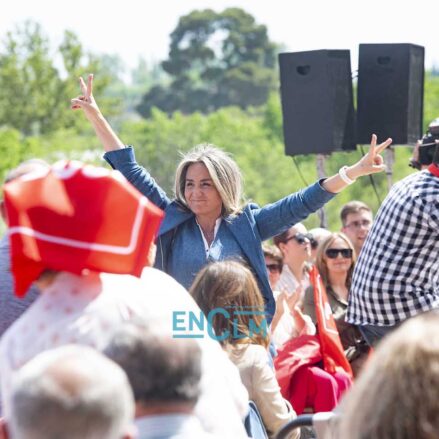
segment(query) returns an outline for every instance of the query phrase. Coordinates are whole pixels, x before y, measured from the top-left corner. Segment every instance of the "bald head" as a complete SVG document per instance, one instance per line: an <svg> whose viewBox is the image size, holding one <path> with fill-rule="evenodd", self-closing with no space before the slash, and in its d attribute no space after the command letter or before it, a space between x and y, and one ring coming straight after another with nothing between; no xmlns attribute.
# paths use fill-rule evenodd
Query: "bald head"
<svg viewBox="0 0 439 439"><path fill-rule="evenodd" d="M11 402L11 413L6 420L14 439L53 439L61 437L65 439L93 439L97 438L118 439L127 437L134 412L133 396L126 376L119 366L99 353L88 347L71 345L44 352L33 359L17 372L12 383Z"/></svg>

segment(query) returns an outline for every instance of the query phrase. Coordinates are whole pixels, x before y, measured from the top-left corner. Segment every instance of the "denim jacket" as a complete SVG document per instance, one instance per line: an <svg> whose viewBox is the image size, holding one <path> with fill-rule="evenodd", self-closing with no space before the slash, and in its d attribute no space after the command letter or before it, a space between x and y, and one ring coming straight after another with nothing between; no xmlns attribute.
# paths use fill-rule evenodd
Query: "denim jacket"
<svg viewBox="0 0 439 439"><path fill-rule="evenodd" d="M275 310L275 303L268 279L261 243L282 232L301 221L320 208L336 195L324 190L319 181L308 187L261 208L257 205L252 203L246 205L240 214L225 217L224 221L246 256L250 267L255 275L265 301L267 314L270 322ZM111 166L122 173L127 179L133 185L152 202L165 211L165 217L162 223L158 234L157 245L156 267L167 272L167 259L170 253L173 239L178 230L178 226L195 215L181 206L177 202L169 199L166 194L157 184L147 171L136 162L133 147L125 148L105 153L104 157ZM181 259L188 257L184 254L180 254Z"/></svg>

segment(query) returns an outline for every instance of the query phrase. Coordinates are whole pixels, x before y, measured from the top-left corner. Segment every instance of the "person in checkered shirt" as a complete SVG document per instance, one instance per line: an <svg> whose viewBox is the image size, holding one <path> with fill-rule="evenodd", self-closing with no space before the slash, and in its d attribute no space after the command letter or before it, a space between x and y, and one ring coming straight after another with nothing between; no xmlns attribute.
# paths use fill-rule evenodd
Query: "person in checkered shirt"
<svg viewBox="0 0 439 439"><path fill-rule="evenodd" d="M439 140L432 147L435 153L430 160L430 165L423 164L420 171L408 176L394 185L382 204L360 254L353 276L346 321L358 326L368 343L373 346L383 337L405 320L417 314L439 307ZM419 147L423 147L419 141L414 151L414 162L418 163Z"/></svg>

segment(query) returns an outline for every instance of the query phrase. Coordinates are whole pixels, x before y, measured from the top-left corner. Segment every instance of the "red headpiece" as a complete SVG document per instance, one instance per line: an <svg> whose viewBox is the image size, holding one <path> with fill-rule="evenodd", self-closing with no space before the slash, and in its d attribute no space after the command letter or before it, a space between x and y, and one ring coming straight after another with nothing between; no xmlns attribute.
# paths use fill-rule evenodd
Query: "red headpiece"
<svg viewBox="0 0 439 439"><path fill-rule="evenodd" d="M59 162L50 169L42 170L27 174L12 181L4 186L5 205L7 214L11 247L11 268L15 281L15 292L17 296L24 296L31 283L46 269L71 272L79 275L85 269L102 272L140 275L144 266L148 264L148 252L157 232L164 213L136 190L120 173L75 162Z"/></svg>

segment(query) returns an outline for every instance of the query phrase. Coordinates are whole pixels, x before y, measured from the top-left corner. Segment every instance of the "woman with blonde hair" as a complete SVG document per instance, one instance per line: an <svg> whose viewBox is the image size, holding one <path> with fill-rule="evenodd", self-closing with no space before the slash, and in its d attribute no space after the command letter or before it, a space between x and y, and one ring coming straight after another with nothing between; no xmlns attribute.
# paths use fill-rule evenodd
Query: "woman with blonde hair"
<svg viewBox="0 0 439 439"><path fill-rule="evenodd" d="M250 400L254 401L260 413L268 434L272 437L281 427L297 416L289 402L283 399L273 370L269 365L267 348L269 344L269 333L264 311L264 301L255 279L250 270L238 262L234 261L224 261L209 264L198 273L192 286L190 292L200 308L208 319L214 331L215 336L220 342L231 360L239 370L243 384L247 388ZM290 437L296 438L299 433L295 431Z"/></svg>
<svg viewBox="0 0 439 439"><path fill-rule="evenodd" d="M228 258L241 258L252 268L265 301L265 309L269 318L273 317L275 305L266 270L260 243L282 232L320 208L342 190L359 177L384 170L383 158L379 155L391 142L391 138L377 146L374 134L369 152L358 162L352 166L342 168L338 174L315 183L307 188L261 208L255 204L243 203L241 176L238 166L227 153L211 145L201 145L195 148L184 157L177 169L175 185L175 200L170 199L147 171L136 162L133 148L127 146L119 139L101 113L92 94L93 75L89 75L87 86L80 77L81 95L72 100L72 109L82 109L106 150L104 157L112 167L120 171L138 190L167 213L158 234L156 267L168 273L188 289L191 285L196 275L208 262L224 260Z"/></svg>
<svg viewBox="0 0 439 439"><path fill-rule="evenodd" d="M345 321L345 317L348 304L349 289L351 284L356 258L355 250L352 243L346 235L340 232L331 233L320 245L316 257L316 265L326 289L328 299L346 356L352 367L355 376L357 375L367 357L369 351L369 347L359 331L355 326L350 324ZM315 324L317 323L313 288L310 286L305 293L304 312L311 317Z"/></svg>

